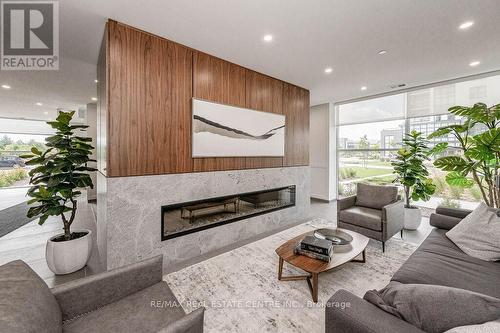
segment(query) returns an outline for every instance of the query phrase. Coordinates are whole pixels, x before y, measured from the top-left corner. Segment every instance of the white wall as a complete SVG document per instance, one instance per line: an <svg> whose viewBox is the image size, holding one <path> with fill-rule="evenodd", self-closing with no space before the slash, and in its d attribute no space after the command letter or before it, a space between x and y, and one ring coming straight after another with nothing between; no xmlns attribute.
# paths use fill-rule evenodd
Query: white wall
<svg viewBox="0 0 500 333"><path fill-rule="evenodd" d="M337 191L336 188L336 144L334 108L332 103L323 104L311 107L310 120L310 156L311 178L311 197L324 200L335 200Z"/></svg>

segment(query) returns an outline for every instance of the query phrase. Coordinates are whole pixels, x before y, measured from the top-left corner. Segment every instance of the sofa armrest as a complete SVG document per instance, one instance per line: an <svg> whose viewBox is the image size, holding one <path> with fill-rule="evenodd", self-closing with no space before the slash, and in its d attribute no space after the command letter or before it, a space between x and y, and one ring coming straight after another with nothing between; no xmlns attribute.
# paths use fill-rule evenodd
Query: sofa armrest
<svg viewBox="0 0 500 333"><path fill-rule="evenodd" d="M354 196L351 196L343 198L337 200L337 212L347 209L355 205L356 201L356 195L352 195Z"/></svg>
<svg viewBox="0 0 500 333"><path fill-rule="evenodd" d="M204 310L206 310L202 307L195 310L164 328L157 332L159 333L202 333L204 325Z"/></svg>
<svg viewBox="0 0 500 333"><path fill-rule="evenodd" d="M386 224L384 231L386 232L385 239L388 239L400 231L404 228L404 201L400 200L385 206L382 209L382 223Z"/></svg>
<svg viewBox="0 0 500 333"><path fill-rule="evenodd" d="M57 286L51 289L61 309L64 320L68 320L77 316L94 310L105 305L115 302L129 295L162 281L162 255L113 270L94 275Z"/></svg>
<svg viewBox="0 0 500 333"><path fill-rule="evenodd" d="M461 221L462 219L460 218L444 215L432 213L430 217L430 225L440 229L450 230L451 229Z"/></svg>
<svg viewBox="0 0 500 333"><path fill-rule="evenodd" d="M326 305L325 310L325 333L335 333L339 332L346 333L399 333L403 332L408 333L425 333L422 330L380 309L374 305L364 300L345 290L338 290L330 299Z"/></svg>
<svg viewBox="0 0 500 333"><path fill-rule="evenodd" d="M456 208L452 208L440 206L439 205L436 209L436 214L444 215L461 219L465 218L468 215L472 212L472 210Z"/></svg>

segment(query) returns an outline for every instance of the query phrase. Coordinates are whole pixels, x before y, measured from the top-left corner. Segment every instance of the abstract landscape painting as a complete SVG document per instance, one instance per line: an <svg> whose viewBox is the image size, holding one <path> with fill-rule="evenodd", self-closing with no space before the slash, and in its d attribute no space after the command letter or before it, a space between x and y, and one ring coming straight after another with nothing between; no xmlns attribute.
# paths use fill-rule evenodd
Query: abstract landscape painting
<svg viewBox="0 0 500 333"><path fill-rule="evenodd" d="M193 99L193 112L192 127L193 131L192 150L193 157L223 157L272 156L284 156L285 115L263 112Z"/></svg>

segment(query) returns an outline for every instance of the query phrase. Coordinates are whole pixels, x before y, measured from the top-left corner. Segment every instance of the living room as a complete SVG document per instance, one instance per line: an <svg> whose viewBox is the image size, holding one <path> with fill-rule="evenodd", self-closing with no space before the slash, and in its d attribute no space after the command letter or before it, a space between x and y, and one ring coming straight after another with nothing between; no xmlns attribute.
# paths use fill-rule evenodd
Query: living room
<svg viewBox="0 0 500 333"><path fill-rule="evenodd" d="M500 332L500 46L497 41L499 1L314 1L153 1L146 4L133 1L2 1L0 128L0 332Z"/></svg>

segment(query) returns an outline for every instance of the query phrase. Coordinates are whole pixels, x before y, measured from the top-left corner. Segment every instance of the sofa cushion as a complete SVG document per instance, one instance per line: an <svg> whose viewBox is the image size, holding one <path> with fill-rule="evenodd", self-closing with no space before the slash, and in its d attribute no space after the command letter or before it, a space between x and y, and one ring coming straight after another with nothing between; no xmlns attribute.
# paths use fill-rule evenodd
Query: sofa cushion
<svg viewBox="0 0 500 333"><path fill-rule="evenodd" d="M491 262L482 260L469 256L462 251L445 236L446 230L434 229L422 244L409 258L394 275L392 280L403 283L426 284L440 285L464 289L495 297L500 299L500 285L499 281L500 273L500 262Z"/></svg>
<svg viewBox="0 0 500 333"><path fill-rule="evenodd" d="M477 208L454 227L446 233L446 236L462 250L469 255L484 260L493 261L500 260L500 216L497 215L498 210L488 207L485 203L481 203Z"/></svg>
<svg viewBox="0 0 500 333"><path fill-rule="evenodd" d="M365 207L355 206L350 208L340 211L339 216L340 220L344 222L356 225L362 227L377 231L382 231L382 220L381 222L382 211L380 210Z"/></svg>
<svg viewBox="0 0 500 333"><path fill-rule="evenodd" d="M27 264L20 260L16 260L0 266L0 331L12 333L47 332L62 332L62 316L58 303L45 283Z"/></svg>
<svg viewBox="0 0 500 333"><path fill-rule="evenodd" d="M63 327L63 332L84 332L88 333L97 332L144 333L157 332L186 315L165 281L152 286L130 295L87 314L64 322Z"/></svg>
<svg viewBox="0 0 500 333"><path fill-rule="evenodd" d="M361 206L376 209L381 209L385 206L397 201L397 187L393 186L384 186L372 185L357 183L356 206Z"/></svg>
<svg viewBox="0 0 500 333"><path fill-rule="evenodd" d="M380 291L368 291L363 298L386 311L412 324L429 333L440 333L446 330L459 326L480 324L488 321L497 320L500 316L500 299L485 295L461 289L435 285L413 284L403 284L396 282L392 282Z"/></svg>

